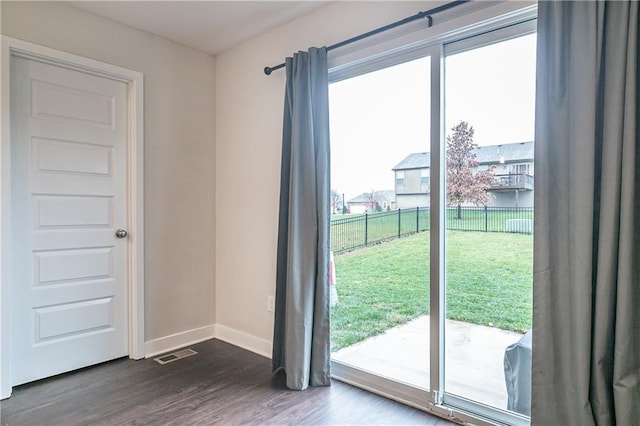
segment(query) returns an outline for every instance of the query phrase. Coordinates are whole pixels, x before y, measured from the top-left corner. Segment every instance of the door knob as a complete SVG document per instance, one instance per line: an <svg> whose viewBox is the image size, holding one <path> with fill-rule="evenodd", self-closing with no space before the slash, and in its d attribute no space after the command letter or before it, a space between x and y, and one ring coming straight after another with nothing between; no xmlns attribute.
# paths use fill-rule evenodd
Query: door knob
<svg viewBox="0 0 640 426"><path fill-rule="evenodd" d="M115 235L116 237L121 239L127 237L128 233L126 230L122 229L118 229L115 233Z"/></svg>

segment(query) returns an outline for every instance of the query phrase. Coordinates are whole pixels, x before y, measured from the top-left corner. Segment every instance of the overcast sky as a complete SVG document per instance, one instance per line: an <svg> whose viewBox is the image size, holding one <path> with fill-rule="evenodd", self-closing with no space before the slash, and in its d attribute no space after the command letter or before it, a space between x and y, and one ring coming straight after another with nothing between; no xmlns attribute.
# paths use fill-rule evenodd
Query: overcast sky
<svg viewBox="0 0 640 426"><path fill-rule="evenodd" d="M378 190L392 190L394 186L392 168L411 153L429 151L429 99L430 59L427 57L336 83L330 85L330 108L332 188L345 195L347 200L365 191ZM532 141L534 133L535 81L535 34L446 57L445 65L445 119L447 132L461 120L468 121L475 129L475 142L479 145Z"/></svg>

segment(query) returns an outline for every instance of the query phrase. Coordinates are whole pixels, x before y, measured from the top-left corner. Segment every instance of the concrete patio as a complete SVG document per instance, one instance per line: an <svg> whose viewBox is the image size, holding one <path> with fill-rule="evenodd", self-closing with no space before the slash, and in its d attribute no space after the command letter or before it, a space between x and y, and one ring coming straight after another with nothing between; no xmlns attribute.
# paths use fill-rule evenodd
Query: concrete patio
<svg viewBox="0 0 640 426"><path fill-rule="evenodd" d="M524 335L491 327L450 320L445 321L445 340L446 348L445 365L446 377L445 388L447 392L483 403L497 408L506 409L507 399L503 363L505 348L519 340ZM429 315L416 318L408 323L391 329L382 334L340 350L332 354L332 359L394 380L425 389L429 388Z"/></svg>

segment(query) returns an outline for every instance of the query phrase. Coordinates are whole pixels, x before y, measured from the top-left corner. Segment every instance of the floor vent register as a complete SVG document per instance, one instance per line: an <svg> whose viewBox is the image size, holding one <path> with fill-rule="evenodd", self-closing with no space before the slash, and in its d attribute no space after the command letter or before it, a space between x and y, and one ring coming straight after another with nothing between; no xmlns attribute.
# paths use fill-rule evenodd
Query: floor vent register
<svg viewBox="0 0 640 426"><path fill-rule="evenodd" d="M154 358L155 361L162 365L197 354L197 352L191 349L184 349L168 354L167 354Z"/></svg>

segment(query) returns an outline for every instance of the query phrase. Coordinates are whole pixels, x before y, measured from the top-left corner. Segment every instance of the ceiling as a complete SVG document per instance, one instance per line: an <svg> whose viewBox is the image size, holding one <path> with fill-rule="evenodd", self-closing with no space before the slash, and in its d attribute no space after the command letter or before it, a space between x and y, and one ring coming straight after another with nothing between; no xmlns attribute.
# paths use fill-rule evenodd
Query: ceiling
<svg viewBox="0 0 640 426"><path fill-rule="evenodd" d="M304 15L327 4L328 0L312 1L220 1L215 0L203 1L177 0L179 1L67 1L66 4L159 36L213 55L217 55L234 46Z"/></svg>

